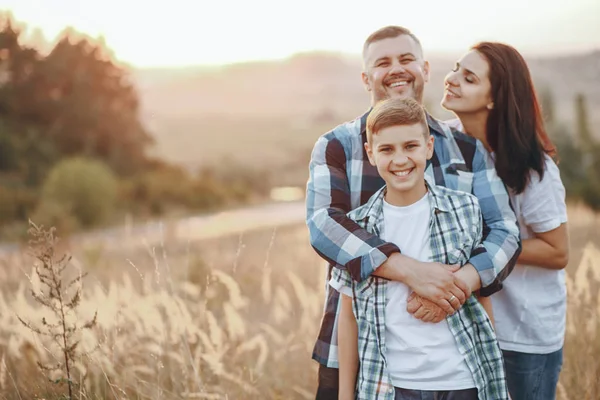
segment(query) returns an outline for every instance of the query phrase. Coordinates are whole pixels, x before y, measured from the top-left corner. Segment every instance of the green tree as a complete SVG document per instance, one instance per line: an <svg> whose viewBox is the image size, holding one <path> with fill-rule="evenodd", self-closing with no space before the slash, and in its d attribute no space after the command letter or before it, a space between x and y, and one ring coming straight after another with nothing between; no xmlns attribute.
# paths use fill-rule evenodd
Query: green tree
<svg viewBox="0 0 600 400"><path fill-rule="evenodd" d="M90 228L103 222L113 213L117 196L117 181L112 171L103 162L79 157L62 160L50 172L42 190L41 211L51 210L55 213L60 213L73 216L81 226Z"/></svg>
<svg viewBox="0 0 600 400"><path fill-rule="evenodd" d="M576 132L581 152L581 167L582 165L584 183L582 183L581 195L584 201L593 209L600 210L600 177L597 175L600 170L600 144L594 137L591 131L588 119L587 104L584 94L578 94L575 100Z"/></svg>
<svg viewBox="0 0 600 400"><path fill-rule="evenodd" d="M539 93L540 97L540 101L545 124L549 127L553 126L556 122L555 107L554 101L553 94L551 90L548 86L543 86Z"/></svg>

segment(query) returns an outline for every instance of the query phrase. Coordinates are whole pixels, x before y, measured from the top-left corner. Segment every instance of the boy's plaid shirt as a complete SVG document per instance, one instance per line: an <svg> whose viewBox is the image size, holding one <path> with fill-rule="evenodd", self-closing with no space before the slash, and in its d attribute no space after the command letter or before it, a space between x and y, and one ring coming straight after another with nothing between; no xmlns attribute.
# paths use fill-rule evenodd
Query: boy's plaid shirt
<svg viewBox="0 0 600 400"><path fill-rule="evenodd" d="M394 252L400 251L396 245L384 241L376 235L367 232L347 217L347 213L366 203L385 183L374 166L369 163L364 146L366 139L366 120L370 111L359 118L341 125L320 137L313 150L310 165L310 177L307 184L307 223L312 247L328 262L326 281L330 279L333 268L346 268L357 282L364 280ZM521 251L517 221L511 206L508 193L503 183L496 173L490 156L479 141L428 115L428 124L434 139L434 155L428 163L426 174L437 185L474 194L478 199L483 216L483 246L472 253L469 262L479 271L482 282L481 295L488 296L501 289L503 281L512 270ZM321 326L313 353L313 359L328 367L337 368L337 321L339 310L339 293L326 285L326 296Z"/></svg>
<svg viewBox="0 0 600 400"><path fill-rule="evenodd" d="M336 268L331 279L337 280L342 286L351 287L353 294L353 309L358 325L359 372L357 379L357 399L380 400L394 399L394 387L387 369L385 331L386 288L388 280L376 277L370 277L360 282L354 281L347 270ZM485 311L473 294L458 311L446 318L459 350L464 357L478 390L478 400L508 400L502 354L490 321ZM447 264L465 264L472 253L481 248L482 228L481 213L477 199L472 195L428 184L431 209L430 231L431 261ZM383 212L384 186L365 205L349 213L349 217L365 230L379 236L383 236L384 223Z"/></svg>

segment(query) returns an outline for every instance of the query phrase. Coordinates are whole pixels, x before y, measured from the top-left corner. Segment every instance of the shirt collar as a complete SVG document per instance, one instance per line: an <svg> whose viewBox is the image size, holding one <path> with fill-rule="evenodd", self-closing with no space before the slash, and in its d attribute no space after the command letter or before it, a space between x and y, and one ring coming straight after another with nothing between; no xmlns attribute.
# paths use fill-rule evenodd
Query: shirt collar
<svg viewBox="0 0 600 400"><path fill-rule="evenodd" d="M387 185L385 185L375 193L363 206L358 209L354 217L355 222L362 222L372 218L377 218L383 210L383 203L386 191L387 191ZM431 182L429 177L425 176L425 181L431 201L431 205L432 211L436 213L441 212L449 212L450 208L443 193L441 193L441 189Z"/></svg>

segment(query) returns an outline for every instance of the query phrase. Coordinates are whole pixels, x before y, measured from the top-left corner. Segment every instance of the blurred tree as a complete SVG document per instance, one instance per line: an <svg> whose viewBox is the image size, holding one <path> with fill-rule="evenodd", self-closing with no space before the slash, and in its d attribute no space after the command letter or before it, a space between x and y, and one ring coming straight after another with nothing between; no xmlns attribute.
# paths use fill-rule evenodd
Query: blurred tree
<svg viewBox="0 0 600 400"><path fill-rule="evenodd" d="M576 131L577 137L581 151L581 165L584 172L584 183L582 186L581 195L586 204L596 210L600 210L600 177L597 172L600 171L600 144L592 135L589 123L587 109L587 103L584 94L577 94L575 99Z"/></svg>
<svg viewBox="0 0 600 400"><path fill-rule="evenodd" d="M140 120L138 95L128 76L127 71L113 61L102 43L98 43L71 30L66 30L47 56L42 56L34 49L19 44L20 31L16 28L10 16L0 17L0 117L11 128L3 131L0 141L21 152L18 158L25 157L31 164L39 161L32 152L53 148L54 154L42 151L52 164L64 157L80 155L101 159L120 175L129 175L144 169L147 161L146 149L153 141ZM35 136L35 142L40 148L17 144L21 139L7 139L6 136L24 136Z"/></svg>
<svg viewBox="0 0 600 400"><path fill-rule="evenodd" d="M539 92L541 106L545 124L549 127L556 123L555 112L554 100L552 91L549 87L545 85Z"/></svg>
<svg viewBox="0 0 600 400"><path fill-rule="evenodd" d="M37 194L52 167L63 159L80 156L101 161L120 176L129 176L141 173L148 168L149 161L145 151L152 141L141 120L137 93L125 68L116 63L102 40L95 41L72 30L65 30L56 44L49 49L38 49L24 44L36 42L24 36L25 28L16 22L10 13L0 13L0 187L9 200L2 207L2 220L10 222L11 218L26 220L32 207L31 200Z"/></svg>

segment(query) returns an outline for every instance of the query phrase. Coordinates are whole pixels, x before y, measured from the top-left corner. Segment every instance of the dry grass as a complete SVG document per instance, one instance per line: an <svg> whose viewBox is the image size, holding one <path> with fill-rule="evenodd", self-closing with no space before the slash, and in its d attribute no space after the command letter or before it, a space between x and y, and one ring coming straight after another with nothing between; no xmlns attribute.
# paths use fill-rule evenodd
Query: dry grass
<svg viewBox="0 0 600 400"><path fill-rule="evenodd" d="M79 310L81 321L98 308L97 327L81 335L81 351L92 351L75 366L81 384L78 397L93 399L314 399L316 364L309 359L321 316L325 266L309 247L305 226L292 226L197 243L177 243L141 251L104 252L101 248L74 249L74 266L89 272ZM564 369L561 378L560 399L597 400L600 394L600 261L600 218L573 208L571 214L572 261L569 267L569 318ZM22 254L4 261L0 274L0 397L7 399L58 398L58 393L65 393L64 387L49 381L36 366L37 361L50 363L61 354L57 347L29 331L18 321L16 314L32 321L42 320L42 309L28 296L28 288L39 285L28 258Z"/></svg>

